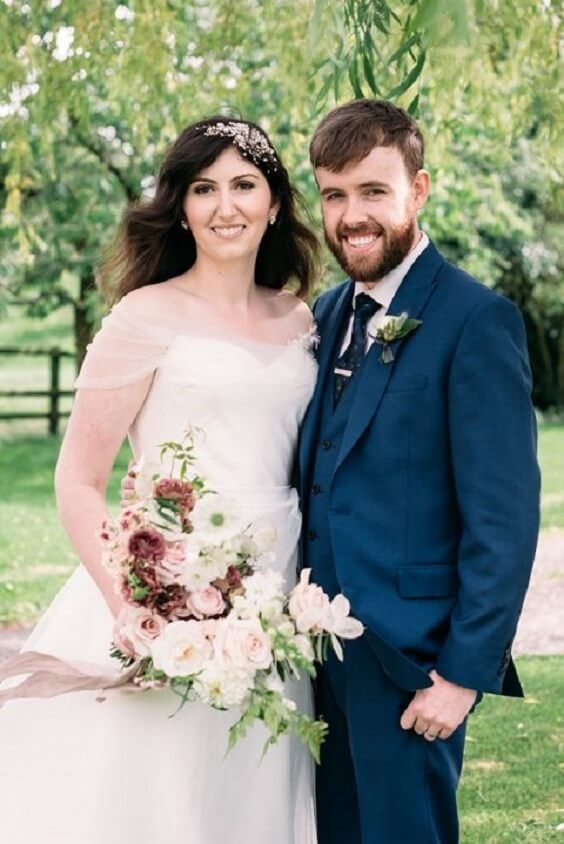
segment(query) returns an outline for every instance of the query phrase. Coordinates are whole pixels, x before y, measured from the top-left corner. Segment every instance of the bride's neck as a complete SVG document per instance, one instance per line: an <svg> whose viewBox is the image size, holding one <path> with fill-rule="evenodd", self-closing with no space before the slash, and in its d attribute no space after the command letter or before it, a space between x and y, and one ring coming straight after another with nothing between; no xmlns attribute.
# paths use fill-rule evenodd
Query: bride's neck
<svg viewBox="0 0 564 844"><path fill-rule="evenodd" d="M243 260L239 262L231 261L223 263L210 260L207 256L197 257L195 264L182 276L182 282L190 291L218 307L224 306L246 308L250 305L255 292L254 273L254 261Z"/></svg>

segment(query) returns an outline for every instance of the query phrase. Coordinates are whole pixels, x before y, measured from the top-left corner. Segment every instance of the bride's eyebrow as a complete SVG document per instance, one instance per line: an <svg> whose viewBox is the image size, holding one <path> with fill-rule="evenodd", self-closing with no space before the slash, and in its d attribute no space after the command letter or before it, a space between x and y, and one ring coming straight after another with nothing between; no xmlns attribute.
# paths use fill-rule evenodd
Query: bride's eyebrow
<svg viewBox="0 0 564 844"><path fill-rule="evenodd" d="M244 179L258 179L257 175L253 173L246 174L242 174L232 177L229 182L235 182ZM199 183L214 184L218 183L214 180L209 178L203 177L198 177L193 180L192 184Z"/></svg>

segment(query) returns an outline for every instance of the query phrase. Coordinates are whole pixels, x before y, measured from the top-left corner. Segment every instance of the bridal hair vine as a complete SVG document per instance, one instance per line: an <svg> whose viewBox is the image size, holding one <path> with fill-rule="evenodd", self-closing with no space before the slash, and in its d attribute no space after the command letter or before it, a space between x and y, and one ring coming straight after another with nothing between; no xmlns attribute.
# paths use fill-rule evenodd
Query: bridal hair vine
<svg viewBox="0 0 564 844"><path fill-rule="evenodd" d="M206 137L219 136L233 139L234 144L243 155L251 159L257 166L266 165L266 169L276 172L278 169L277 154L266 138L258 129L243 122L235 121L230 121L226 123L220 122L205 127L203 133Z"/></svg>

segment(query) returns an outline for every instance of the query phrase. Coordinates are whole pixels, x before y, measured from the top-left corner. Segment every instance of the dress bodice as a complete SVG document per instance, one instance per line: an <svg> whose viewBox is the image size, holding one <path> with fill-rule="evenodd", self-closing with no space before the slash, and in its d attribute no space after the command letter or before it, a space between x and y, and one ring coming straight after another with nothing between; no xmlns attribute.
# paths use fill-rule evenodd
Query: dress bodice
<svg viewBox="0 0 564 844"><path fill-rule="evenodd" d="M129 432L134 455L151 463L158 462L160 446L164 441L181 440L188 429L197 429L196 467L215 488L265 488L285 486L289 481L297 439L298 430L314 388L317 367L312 351L313 331L306 332L279 345L211 331L209 326L164 326L157 321L145 324L139 313L128 305L129 295L108 316L90 348L76 385L80 388L119 389L153 371L154 375L146 398Z"/></svg>
<svg viewBox="0 0 564 844"><path fill-rule="evenodd" d="M212 483L222 488L283 486L289 483L298 430L312 392L315 379L315 363L301 341L278 347L257 343L180 335L170 345L157 370L148 396L130 432L130 438L135 456L143 455L151 462L158 460L159 443L172 439L181 439L184 431L191 426L201 432L196 439L197 469Z"/></svg>

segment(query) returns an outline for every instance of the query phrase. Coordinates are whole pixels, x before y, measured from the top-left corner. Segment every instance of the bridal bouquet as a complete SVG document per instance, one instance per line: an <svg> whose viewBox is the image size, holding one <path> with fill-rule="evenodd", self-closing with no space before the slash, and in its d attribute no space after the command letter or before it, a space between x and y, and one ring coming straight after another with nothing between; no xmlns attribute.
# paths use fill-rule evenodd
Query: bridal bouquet
<svg viewBox="0 0 564 844"><path fill-rule="evenodd" d="M327 726L302 712L284 694L284 681L305 673L315 677L315 663L323 661L331 644L340 660L343 655L340 639L353 639L363 634L362 624L349 616L349 602L340 594L331 601L319 586L309 582L310 570L303 570L299 581L289 594L285 594L281 575L268 566L273 562L276 537L274 528L249 525L238 510L236 501L227 500L209 489L205 479L192 471L194 462L194 438L190 432L182 443L168 442L162 445L161 459L173 457L167 478L140 466L136 484L136 498L120 512L119 518L105 522L101 532L104 564L116 579L116 586L127 605L118 622L112 654L126 668L133 683L140 688L169 688L180 697L179 708L191 701L199 701L218 709L240 707L240 719L229 729L229 750L256 720L262 721L270 734L264 750L286 732L296 735L307 745L317 760Z"/></svg>

